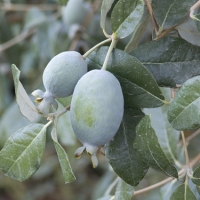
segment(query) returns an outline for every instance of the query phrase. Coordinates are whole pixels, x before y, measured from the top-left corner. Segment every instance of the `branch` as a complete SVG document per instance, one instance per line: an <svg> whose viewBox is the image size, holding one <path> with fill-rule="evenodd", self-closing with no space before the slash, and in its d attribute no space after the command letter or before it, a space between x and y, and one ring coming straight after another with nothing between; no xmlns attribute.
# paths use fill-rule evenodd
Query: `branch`
<svg viewBox="0 0 200 200"><path fill-rule="evenodd" d="M135 192L133 195L133 196L137 196L138 195L149 191L156 188L160 187L173 180L175 179L171 177L168 178L162 181L150 186L140 190L136 191ZM200 159L200 154L196 156L190 163L191 167L195 165ZM186 169L184 168L185 169L181 169L178 173L179 177L180 176L184 174Z"/></svg>
<svg viewBox="0 0 200 200"><path fill-rule="evenodd" d="M58 10L61 6L54 4L56 5L44 4L13 4L9 3L5 4L6 3L0 3L0 10L9 11L24 11L26 12L33 8L37 7L39 9L45 11L49 11Z"/></svg>

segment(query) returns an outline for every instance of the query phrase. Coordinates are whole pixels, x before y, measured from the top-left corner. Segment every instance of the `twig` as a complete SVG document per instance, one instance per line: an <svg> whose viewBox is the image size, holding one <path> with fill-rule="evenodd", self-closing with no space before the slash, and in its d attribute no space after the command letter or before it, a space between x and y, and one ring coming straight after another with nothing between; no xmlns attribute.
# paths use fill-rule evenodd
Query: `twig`
<svg viewBox="0 0 200 200"><path fill-rule="evenodd" d="M146 4L150 14L151 19L155 29L156 34L157 33L159 29L157 24L153 15L152 7L149 1L150 0L145 0Z"/></svg>
<svg viewBox="0 0 200 200"><path fill-rule="evenodd" d="M105 196L110 194L112 190L118 182L120 179L118 176L110 185L106 191L104 195Z"/></svg>
<svg viewBox="0 0 200 200"><path fill-rule="evenodd" d="M194 4L190 9L190 12L194 12L199 6L200 8L200 0Z"/></svg>
<svg viewBox="0 0 200 200"><path fill-rule="evenodd" d="M11 4L0 3L0 10L11 11L24 11L26 12L33 8L37 7L39 9L45 11L50 11L57 10L62 6L57 5L41 4L13 4L9 3Z"/></svg>
<svg viewBox="0 0 200 200"><path fill-rule="evenodd" d="M160 187L173 180L175 178L170 177L162 181L150 186L140 190L134 192L133 196L137 196L138 195L149 191L156 188ZM200 154L198 154L190 163L190 165L191 167L195 165L200 159ZM178 172L179 177L184 174L186 169L184 168L182 169Z"/></svg>
<svg viewBox="0 0 200 200"><path fill-rule="evenodd" d="M184 133L182 130L181 133L184 149L186 162L186 165L189 169L190 167L190 165L188 153L186 142Z"/></svg>

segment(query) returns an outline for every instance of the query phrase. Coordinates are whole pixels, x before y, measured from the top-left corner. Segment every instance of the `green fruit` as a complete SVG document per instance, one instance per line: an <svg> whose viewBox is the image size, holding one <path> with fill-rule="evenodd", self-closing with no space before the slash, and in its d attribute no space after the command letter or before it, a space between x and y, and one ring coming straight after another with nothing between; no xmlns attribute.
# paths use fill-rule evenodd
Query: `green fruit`
<svg viewBox="0 0 200 200"><path fill-rule="evenodd" d="M87 72L87 63L83 58L80 53L73 51L66 51L68 52L63 52L53 57L46 67L43 73L43 83L46 90L46 92L42 92L41 90L37 90L32 93L32 95L36 97L36 101L40 104L37 107L38 112L46 116L49 112L49 108L51 104L52 105L57 109L57 103L54 98L61 98L66 97L72 95L74 89L76 84L81 77Z"/></svg>
<svg viewBox="0 0 200 200"><path fill-rule="evenodd" d="M70 116L73 129L75 134L80 141L84 145L75 152L75 154L78 158L85 149L91 156L92 161L95 168L98 163L96 156L96 152L99 146L102 146L110 141L114 136L118 130L123 116L124 108L124 101L121 87L119 82L114 75L107 71L103 70L92 70L84 75L78 82L75 88L72 98L70 112Z"/></svg>

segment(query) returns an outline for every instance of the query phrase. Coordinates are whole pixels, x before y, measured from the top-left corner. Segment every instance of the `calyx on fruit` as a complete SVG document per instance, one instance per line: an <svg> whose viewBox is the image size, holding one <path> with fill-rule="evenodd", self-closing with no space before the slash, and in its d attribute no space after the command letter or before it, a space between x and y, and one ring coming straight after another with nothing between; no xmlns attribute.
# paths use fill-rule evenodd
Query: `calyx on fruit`
<svg viewBox="0 0 200 200"><path fill-rule="evenodd" d="M78 82L74 90L71 103L70 114L71 121L74 132L77 137L83 146L77 149L75 153L75 157L80 157L81 154L85 149L90 156L94 167L98 166L98 161L96 157L96 153L99 147L109 142L114 136L118 130L123 117L124 109L124 100L121 87L119 82L115 76L111 73L107 71L103 70L92 70L84 75Z"/></svg>
<svg viewBox="0 0 200 200"><path fill-rule="evenodd" d="M80 53L73 51L67 51L59 54L52 58L48 64L47 65L43 73L43 83L46 90L45 92L44 92L40 90L36 90L31 94L36 97L36 101L38 104L37 109L39 113L45 116L47 116L49 112L50 106L51 104L56 110L58 106L58 105L55 99L56 98L61 98L66 97L72 95L74 89L76 84L81 77L87 72L87 63L83 58Z"/></svg>

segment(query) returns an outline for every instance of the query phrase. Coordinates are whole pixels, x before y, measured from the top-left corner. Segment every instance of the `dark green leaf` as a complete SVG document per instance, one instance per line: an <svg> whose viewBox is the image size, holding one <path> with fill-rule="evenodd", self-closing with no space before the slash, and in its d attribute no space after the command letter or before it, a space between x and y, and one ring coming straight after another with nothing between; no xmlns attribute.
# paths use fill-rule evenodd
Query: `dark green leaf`
<svg viewBox="0 0 200 200"><path fill-rule="evenodd" d="M200 64L199 66L200 58L200 48L191 44L180 38L170 37L165 37L156 41L152 41L142 45L135 49L131 54L140 60L141 63L145 65L145 66L150 72L157 81L158 85L162 86L171 87L177 87L177 85L181 85L188 79L200 74Z"/></svg>
<svg viewBox="0 0 200 200"><path fill-rule="evenodd" d="M147 107L145 108L158 107L163 104L163 96L156 82L146 68L134 57L116 48L111 55L108 63L107 70L114 74L120 82L123 91L125 102L125 107L135 107L142 108ZM102 47L90 54L87 59L88 65L89 70L96 69L100 69L103 65L107 51L108 51L108 47Z"/></svg>
<svg viewBox="0 0 200 200"><path fill-rule="evenodd" d="M198 128L200 125L200 113L199 109L200 99L200 89L199 91L200 85L200 76L197 76L190 79L184 83L179 92L170 104L168 112L168 119L173 128L177 130L189 130Z"/></svg>
<svg viewBox="0 0 200 200"><path fill-rule="evenodd" d="M187 184L183 184L179 186L174 192L170 198L170 200L196 200L196 197L195 196Z"/></svg>
<svg viewBox="0 0 200 200"><path fill-rule="evenodd" d="M133 187L129 185L122 180L120 180L117 185L116 189L115 196L114 200L131 200L132 197L134 193Z"/></svg>
<svg viewBox="0 0 200 200"><path fill-rule="evenodd" d="M173 26L181 22L181 20L189 13L190 7L197 1L195 0L186 0L188 1L182 0L152 0L152 4L153 14L159 26L159 32L160 34L163 30L168 29Z"/></svg>
<svg viewBox="0 0 200 200"><path fill-rule="evenodd" d="M151 115L152 126L155 131L158 138L159 144L160 144L163 151L167 157L170 161L170 162L174 162L177 158L177 144L179 141L180 135L180 131L178 131L172 128L168 121L167 114L168 109L168 105L163 105L163 106L156 108L147 109L143 109L143 112L147 115ZM169 101L171 100L171 92L169 88L161 88L166 100Z"/></svg>
<svg viewBox="0 0 200 200"><path fill-rule="evenodd" d="M134 141L133 146L139 157L142 161L146 163L151 167L156 170L167 175L167 176L171 176L177 178L178 178L178 174L176 168L173 166L171 164L163 152L161 148L154 130L151 125L151 121L150 116L145 116L140 122L137 127L136 132L136 138Z"/></svg>
<svg viewBox="0 0 200 200"><path fill-rule="evenodd" d="M110 141L105 147L105 152L106 156L109 161L115 172L119 176L127 183L133 186L136 186L142 180L146 173L148 169L147 163L142 162L137 156L136 152L133 148L133 142L135 138L135 134L136 127L139 122L144 115L138 108L138 110L129 108L125 109L123 120L118 131L113 140Z"/></svg>
<svg viewBox="0 0 200 200"><path fill-rule="evenodd" d="M20 72L16 66L14 65L12 65L12 70L15 87L16 100L18 104L20 110L23 115L31 122L35 122L39 117L39 115L35 107L35 106L29 97L20 81L19 80Z"/></svg>
<svg viewBox="0 0 200 200"><path fill-rule="evenodd" d="M65 181L65 183L69 183L75 180L76 179L72 171L68 157L63 147L58 143L57 138L56 128L54 127L51 134L54 144L58 157L61 167Z"/></svg>
<svg viewBox="0 0 200 200"><path fill-rule="evenodd" d="M197 185L200 186L200 166L199 166L194 170L193 175L194 178L192 178L192 182Z"/></svg>
<svg viewBox="0 0 200 200"><path fill-rule="evenodd" d="M200 186L196 186L196 189L199 195L200 195Z"/></svg>
<svg viewBox="0 0 200 200"><path fill-rule="evenodd" d="M31 124L25 127L20 129L12 135L9 138L0 152L0 168L3 172L6 175L12 178L16 179L20 181L23 181L27 179L39 168L42 158L45 146L46 140L46 126L42 124L40 124L34 123L36 124Z"/></svg>
<svg viewBox="0 0 200 200"><path fill-rule="evenodd" d="M107 13L109 12L109 11L114 1L115 0L104 0L102 1L101 10L101 15L100 24L102 29L105 30L106 24L105 26Z"/></svg>
<svg viewBox="0 0 200 200"><path fill-rule="evenodd" d="M141 20L144 10L144 5L142 0L129 0L123 1L125 0L119 0L115 6L112 12L111 17L111 25L112 29L115 34L117 38L124 38L126 37L137 27Z"/></svg>

